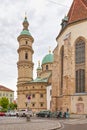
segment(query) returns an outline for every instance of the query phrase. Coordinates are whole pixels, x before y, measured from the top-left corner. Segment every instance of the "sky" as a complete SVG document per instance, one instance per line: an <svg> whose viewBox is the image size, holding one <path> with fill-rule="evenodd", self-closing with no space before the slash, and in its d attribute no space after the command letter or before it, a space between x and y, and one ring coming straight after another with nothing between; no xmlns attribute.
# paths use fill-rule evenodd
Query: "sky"
<svg viewBox="0 0 87 130"><path fill-rule="evenodd" d="M15 99L17 96L16 92L17 90L17 86L16 88L18 75L17 67L18 55L17 50L19 46L17 39L17 38L20 34L23 28L22 23L25 17L25 11L29 24L29 30L34 39L33 48L34 52L33 57L34 66L33 75L34 80L36 76L36 70L38 66L39 59L41 64L43 57L49 53L49 48L50 46L52 52L57 45L56 38L61 28L61 22L65 15L67 15L68 12L73 1L74 0L0 0L0 45L0 85L2 85L11 89L14 90L15 94Z"/></svg>

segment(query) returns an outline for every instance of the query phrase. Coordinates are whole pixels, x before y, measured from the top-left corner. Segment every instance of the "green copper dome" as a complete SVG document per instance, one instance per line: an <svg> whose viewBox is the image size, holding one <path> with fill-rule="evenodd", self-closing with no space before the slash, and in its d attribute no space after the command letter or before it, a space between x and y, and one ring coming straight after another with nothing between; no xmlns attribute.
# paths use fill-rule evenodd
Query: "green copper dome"
<svg viewBox="0 0 87 130"><path fill-rule="evenodd" d="M53 55L51 54L49 54L45 56L42 61L42 64L51 63L53 62Z"/></svg>
<svg viewBox="0 0 87 130"><path fill-rule="evenodd" d="M28 31L30 30L23 30L20 35L30 35L31 36L30 32Z"/></svg>
<svg viewBox="0 0 87 130"><path fill-rule="evenodd" d="M21 33L19 34L22 35L26 35L31 36L31 35L28 29L29 24L27 20L27 17L25 17L23 23L23 29Z"/></svg>

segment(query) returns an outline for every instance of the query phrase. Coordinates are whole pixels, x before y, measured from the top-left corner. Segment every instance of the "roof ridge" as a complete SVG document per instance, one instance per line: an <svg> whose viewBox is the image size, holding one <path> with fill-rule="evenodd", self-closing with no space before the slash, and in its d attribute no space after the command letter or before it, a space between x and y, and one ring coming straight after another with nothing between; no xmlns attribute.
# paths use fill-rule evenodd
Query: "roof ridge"
<svg viewBox="0 0 87 130"><path fill-rule="evenodd" d="M70 10L72 10L70 15L69 22L71 20L73 12L74 4L75 6L75 1L73 1L72 5Z"/></svg>

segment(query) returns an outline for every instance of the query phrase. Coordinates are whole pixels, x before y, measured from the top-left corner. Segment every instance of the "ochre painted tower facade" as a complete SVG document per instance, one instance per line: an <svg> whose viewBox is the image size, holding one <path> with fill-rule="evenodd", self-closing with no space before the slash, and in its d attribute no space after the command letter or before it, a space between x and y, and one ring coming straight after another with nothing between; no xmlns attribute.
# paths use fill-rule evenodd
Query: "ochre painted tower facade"
<svg viewBox="0 0 87 130"><path fill-rule="evenodd" d="M25 95L23 93L26 87L26 86L22 88L23 83L33 80L33 64L34 66L32 59L33 59L32 57L34 52L32 46L32 45L34 41L34 40L30 33L28 29L29 24L27 20L27 18L26 16L23 22L23 29L21 33L18 37L19 47L17 51L18 52L18 56L19 56L17 64L18 70L18 76L17 87L18 103L18 108L25 108ZM24 100L23 102L21 101Z"/></svg>
<svg viewBox="0 0 87 130"><path fill-rule="evenodd" d="M42 110L46 110L47 108L47 85L48 87L51 83L52 66L53 60L53 55L50 53L48 54L43 58L41 66L40 67L40 62L37 69L37 75L36 79L33 79L33 64L34 66L32 59L33 61L33 52L32 45L34 40L30 33L28 29L29 24L26 17L25 18L23 22L23 29L21 33L18 37L19 46L18 51L18 56L19 56L17 64L18 70L18 74L17 91L17 97L18 110L23 109L30 109L34 112L40 111Z"/></svg>
<svg viewBox="0 0 87 130"><path fill-rule="evenodd" d="M32 59L33 59L32 57L33 53L32 44L34 40L30 33L29 32L28 28L29 24L26 17L25 18L23 24L23 30L19 36L18 35L18 40L19 44L18 53L19 57L17 65L18 65L18 84L21 83L28 81L31 81L33 78L33 63Z"/></svg>

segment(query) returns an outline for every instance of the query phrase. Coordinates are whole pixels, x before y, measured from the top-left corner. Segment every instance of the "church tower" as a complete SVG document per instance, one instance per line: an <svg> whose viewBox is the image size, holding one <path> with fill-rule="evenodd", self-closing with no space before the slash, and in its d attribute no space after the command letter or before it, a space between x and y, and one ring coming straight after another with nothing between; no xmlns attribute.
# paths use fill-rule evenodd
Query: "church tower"
<svg viewBox="0 0 87 130"><path fill-rule="evenodd" d="M17 94L18 100L17 98L18 105L18 109L26 109L27 105L26 104L27 97L27 93L29 93L25 84L28 82L33 80L33 64L34 66L32 59L34 58L32 57L34 52L32 48L32 43L33 45L34 40L30 33L28 29L29 24L27 20L27 17L25 17L23 23L23 29L21 33L20 34L17 39L19 43L19 47L17 51L18 53L18 63L17 61L18 73L17 88Z"/></svg>
<svg viewBox="0 0 87 130"><path fill-rule="evenodd" d="M27 20L27 18L26 16L23 22L23 29L21 33L20 34L17 39L18 39L19 45L19 47L17 51L18 51L19 58L18 59L17 65L18 69L18 80L17 84L26 83L24 82L31 81L33 78L33 65L32 56L34 52L32 48L32 43L33 45L34 40L30 33L28 29L29 24Z"/></svg>

